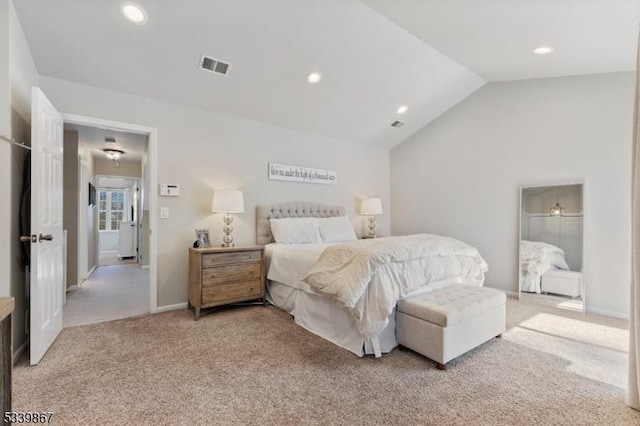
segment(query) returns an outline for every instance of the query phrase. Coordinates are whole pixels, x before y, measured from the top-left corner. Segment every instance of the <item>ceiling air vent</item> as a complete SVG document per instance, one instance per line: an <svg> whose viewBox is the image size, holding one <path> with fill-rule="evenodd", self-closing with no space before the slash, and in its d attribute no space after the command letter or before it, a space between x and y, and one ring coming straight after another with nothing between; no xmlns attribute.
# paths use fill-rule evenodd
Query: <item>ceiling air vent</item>
<svg viewBox="0 0 640 426"><path fill-rule="evenodd" d="M116 141L115 137L105 137L105 141L106 143L115 144L116 142Z"/></svg>
<svg viewBox="0 0 640 426"><path fill-rule="evenodd" d="M204 70L213 72L222 75L227 75L230 64L226 63L214 58L203 55L201 58L199 67Z"/></svg>
<svg viewBox="0 0 640 426"><path fill-rule="evenodd" d="M404 126L407 123L396 120L392 123L391 122L391 127L399 128Z"/></svg>

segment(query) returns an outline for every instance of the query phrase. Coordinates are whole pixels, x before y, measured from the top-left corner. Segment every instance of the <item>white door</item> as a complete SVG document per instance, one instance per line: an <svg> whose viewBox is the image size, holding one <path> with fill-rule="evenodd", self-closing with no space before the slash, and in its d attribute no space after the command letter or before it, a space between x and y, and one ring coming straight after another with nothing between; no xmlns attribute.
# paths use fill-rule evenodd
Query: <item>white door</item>
<svg viewBox="0 0 640 426"><path fill-rule="evenodd" d="M62 220L63 182L63 119L39 88L33 87L32 93L31 222L32 241L31 246L30 297L30 362L32 366L39 362L62 329L63 301L64 294L63 269L64 250Z"/></svg>

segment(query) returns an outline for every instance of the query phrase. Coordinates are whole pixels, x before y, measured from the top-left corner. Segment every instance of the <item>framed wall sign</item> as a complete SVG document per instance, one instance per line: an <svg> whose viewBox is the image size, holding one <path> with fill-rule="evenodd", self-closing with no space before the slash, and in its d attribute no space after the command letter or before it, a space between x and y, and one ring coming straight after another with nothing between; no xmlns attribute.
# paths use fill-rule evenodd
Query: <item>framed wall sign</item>
<svg viewBox="0 0 640 426"><path fill-rule="evenodd" d="M297 182L337 185L337 172L331 170L319 169L301 166L289 165L273 163L268 163L268 176L270 180L279 180Z"/></svg>

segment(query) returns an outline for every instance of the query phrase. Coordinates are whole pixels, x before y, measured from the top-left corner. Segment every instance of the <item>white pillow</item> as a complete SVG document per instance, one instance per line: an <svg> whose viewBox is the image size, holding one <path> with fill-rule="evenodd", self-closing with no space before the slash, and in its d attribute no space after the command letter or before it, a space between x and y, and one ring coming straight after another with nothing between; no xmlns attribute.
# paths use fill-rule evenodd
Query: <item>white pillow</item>
<svg viewBox="0 0 640 426"><path fill-rule="evenodd" d="M352 241L357 240L355 232L348 216L338 216L340 217L322 218L318 219L319 229L323 242L328 243Z"/></svg>
<svg viewBox="0 0 640 426"><path fill-rule="evenodd" d="M283 218L279 219L270 219L270 225L272 234L276 243L292 244L316 243L321 241L319 234L317 218Z"/></svg>

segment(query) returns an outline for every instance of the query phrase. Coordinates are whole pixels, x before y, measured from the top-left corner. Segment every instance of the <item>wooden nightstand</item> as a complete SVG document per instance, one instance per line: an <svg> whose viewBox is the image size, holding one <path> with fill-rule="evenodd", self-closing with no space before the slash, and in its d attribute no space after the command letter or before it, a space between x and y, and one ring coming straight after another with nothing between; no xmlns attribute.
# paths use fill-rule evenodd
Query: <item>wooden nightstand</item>
<svg viewBox="0 0 640 426"><path fill-rule="evenodd" d="M265 301L265 286L263 268L263 246L239 246L237 247L223 247L189 248L189 306L194 308L195 320L199 318L201 309L257 299L262 299L263 305Z"/></svg>

